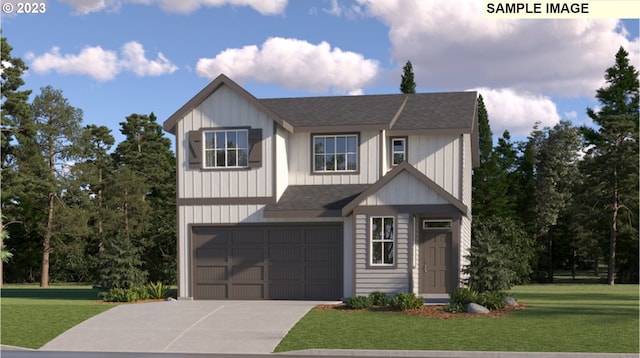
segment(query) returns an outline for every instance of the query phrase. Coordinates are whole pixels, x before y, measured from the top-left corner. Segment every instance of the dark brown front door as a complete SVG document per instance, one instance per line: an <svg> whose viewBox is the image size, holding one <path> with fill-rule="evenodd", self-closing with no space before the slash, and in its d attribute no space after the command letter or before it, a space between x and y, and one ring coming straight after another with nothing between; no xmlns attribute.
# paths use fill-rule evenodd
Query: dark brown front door
<svg viewBox="0 0 640 358"><path fill-rule="evenodd" d="M420 293L434 294L435 293L448 293L451 285L450 279L451 245L451 231L435 230L422 230L419 251L419 269Z"/></svg>

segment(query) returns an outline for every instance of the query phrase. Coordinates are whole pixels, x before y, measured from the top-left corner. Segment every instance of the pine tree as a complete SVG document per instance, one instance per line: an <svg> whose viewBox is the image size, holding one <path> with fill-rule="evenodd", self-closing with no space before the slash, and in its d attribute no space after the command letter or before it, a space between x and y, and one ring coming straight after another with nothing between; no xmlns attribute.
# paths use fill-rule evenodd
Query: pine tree
<svg viewBox="0 0 640 358"><path fill-rule="evenodd" d="M588 144L592 146L585 159L592 162L595 169L588 178L595 194L603 193L604 197L594 195L594 199L602 199L606 204L604 213L608 217L609 227L608 284L613 285L615 281L618 239L623 232L632 240L637 241L638 226L633 214L637 213L638 193L638 163L639 133L638 129L639 101L639 86L638 71L629 63L628 52L621 47L615 57L615 64L605 71L606 86L596 90L596 97L602 106L598 112L588 107L587 114L599 128L583 128L583 133ZM629 219L621 220L621 212ZM636 266L634 275L638 277ZM635 253L637 260L637 249Z"/></svg>
<svg viewBox="0 0 640 358"><path fill-rule="evenodd" d="M416 93L416 84L414 81L414 77L413 68L411 62L408 60L403 68L403 74L401 78L401 82L400 87L401 92L405 94L411 94Z"/></svg>

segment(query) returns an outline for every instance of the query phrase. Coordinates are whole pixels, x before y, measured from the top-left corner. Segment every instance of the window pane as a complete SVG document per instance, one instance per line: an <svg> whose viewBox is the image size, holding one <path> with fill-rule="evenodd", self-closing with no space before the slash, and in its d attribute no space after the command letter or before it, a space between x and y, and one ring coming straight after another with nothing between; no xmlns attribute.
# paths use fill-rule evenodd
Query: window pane
<svg viewBox="0 0 640 358"><path fill-rule="evenodd" d="M347 157L347 170L357 170L357 155L355 154L348 154Z"/></svg>
<svg viewBox="0 0 640 358"><path fill-rule="evenodd" d="M207 132L209 133L205 133L205 149L211 149L215 148L215 134L211 132Z"/></svg>
<svg viewBox="0 0 640 358"><path fill-rule="evenodd" d="M326 170L335 170L335 155L325 154L325 160Z"/></svg>
<svg viewBox="0 0 640 358"><path fill-rule="evenodd" d="M227 148L237 148L237 132L235 131L231 131L227 132Z"/></svg>
<svg viewBox="0 0 640 358"><path fill-rule="evenodd" d="M221 167L225 167L226 159L225 151L223 150L217 150L216 153L216 165L214 166Z"/></svg>
<svg viewBox="0 0 640 358"><path fill-rule="evenodd" d="M345 156L344 154L340 154L338 155L337 156L337 170L346 170L346 163Z"/></svg>
<svg viewBox="0 0 640 358"><path fill-rule="evenodd" d="M396 152L404 152L404 140L400 139L396 139L394 140L393 141L393 151Z"/></svg>
<svg viewBox="0 0 640 358"><path fill-rule="evenodd" d="M383 249L383 245L382 242L374 242L372 245L372 263L375 264L381 264L383 263L382 259L383 255L382 253Z"/></svg>
<svg viewBox="0 0 640 358"><path fill-rule="evenodd" d="M248 132L247 130L237 131L237 147L243 149L247 149L248 147Z"/></svg>
<svg viewBox="0 0 640 358"><path fill-rule="evenodd" d="M357 153L357 136L348 136L347 139L347 152L350 153Z"/></svg>
<svg viewBox="0 0 640 358"><path fill-rule="evenodd" d="M238 152L238 166L244 167L248 166L248 151L245 149L239 149Z"/></svg>
<svg viewBox="0 0 640 358"><path fill-rule="evenodd" d="M385 242L384 245L384 263L387 264L392 264L394 263L394 259L393 242Z"/></svg>
<svg viewBox="0 0 640 358"><path fill-rule="evenodd" d="M224 149L225 147L225 132L217 132L215 133L216 139L216 148L219 149Z"/></svg>
<svg viewBox="0 0 640 358"><path fill-rule="evenodd" d="M336 152L339 153L345 153L347 148L346 149L346 145L347 137L341 136L343 137L337 137L336 140Z"/></svg>
<svg viewBox="0 0 640 358"><path fill-rule="evenodd" d="M393 218L384 218L384 239L387 240L393 240L394 238L394 231Z"/></svg>
<svg viewBox="0 0 640 358"><path fill-rule="evenodd" d="M227 151L227 166L232 167L238 166L237 165L236 159L237 157L237 151L234 149L232 149Z"/></svg>
<svg viewBox="0 0 640 358"><path fill-rule="evenodd" d="M315 155L314 164L315 162L314 167L316 171L324 171L325 169L325 163L324 159L325 159L324 155Z"/></svg>
<svg viewBox="0 0 640 358"><path fill-rule="evenodd" d="M371 226L372 238L374 240L381 240L382 238L382 234L381 236L382 230L382 218L372 218L372 228Z"/></svg>
<svg viewBox="0 0 640 358"><path fill-rule="evenodd" d="M322 137L316 137L314 140L314 153L317 154L323 154L325 151L324 138Z"/></svg>
<svg viewBox="0 0 640 358"><path fill-rule="evenodd" d="M325 153L335 153L335 138L333 137L328 137L327 136L326 141Z"/></svg>
<svg viewBox="0 0 640 358"><path fill-rule="evenodd" d="M209 150L208 149L205 153L205 166L208 167L214 167L215 165L215 151Z"/></svg>
<svg viewBox="0 0 640 358"><path fill-rule="evenodd" d="M393 157L393 164L395 165L400 164L403 160L404 162L404 153L395 153Z"/></svg>

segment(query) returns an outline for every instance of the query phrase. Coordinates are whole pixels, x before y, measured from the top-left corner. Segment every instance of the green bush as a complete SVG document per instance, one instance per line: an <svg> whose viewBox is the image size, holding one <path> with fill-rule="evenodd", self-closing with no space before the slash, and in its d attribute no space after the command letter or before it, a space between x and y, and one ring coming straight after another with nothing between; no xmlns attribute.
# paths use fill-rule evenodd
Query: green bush
<svg viewBox="0 0 640 358"><path fill-rule="evenodd" d="M456 313L461 313L466 311L466 305L461 304L461 303L454 302L450 302L445 308L444 310L447 312Z"/></svg>
<svg viewBox="0 0 640 358"><path fill-rule="evenodd" d="M469 303L478 303L478 293L471 289L466 287L457 287L452 293L450 297L451 303L460 304L464 306Z"/></svg>
<svg viewBox="0 0 640 358"><path fill-rule="evenodd" d="M503 292L483 292L478 295L478 299L477 303L485 307L490 310L499 309L506 307L505 306L504 300L507 294Z"/></svg>
<svg viewBox="0 0 640 358"><path fill-rule="evenodd" d="M154 299L164 299L168 297L169 295L169 288L161 282L159 281L155 283L149 283L146 287L147 292L149 296L149 298Z"/></svg>
<svg viewBox="0 0 640 358"><path fill-rule="evenodd" d="M140 300L139 291L141 290L134 288L129 289L117 288L113 288L105 292L101 293L102 298L103 296L103 301L108 302L135 302Z"/></svg>
<svg viewBox="0 0 640 358"><path fill-rule="evenodd" d="M370 308L373 304L372 299L368 296L353 296L348 298L345 302L345 307L351 309L363 309Z"/></svg>
<svg viewBox="0 0 640 358"><path fill-rule="evenodd" d="M394 309L404 311L404 310L415 309L422 307L424 305L424 301L422 297L418 297L413 293L398 293L392 298L391 305Z"/></svg>
<svg viewBox="0 0 640 358"><path fill-rule="evenodd" d="M389 304L389 298L387 294L383 292L379 291L374 291L376 292L372 292L369 296L372 300L372 304L376 306L385 306Z"/></svg>

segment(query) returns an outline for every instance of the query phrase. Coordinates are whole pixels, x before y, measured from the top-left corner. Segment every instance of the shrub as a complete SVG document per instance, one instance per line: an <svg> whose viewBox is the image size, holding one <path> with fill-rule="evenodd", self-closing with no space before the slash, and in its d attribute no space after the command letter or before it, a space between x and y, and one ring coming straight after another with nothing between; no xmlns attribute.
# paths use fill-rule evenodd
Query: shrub
<svg viewBox="0 0 640 358"><path fill-rule="evenodd" d="M395 309L405 311L403 310L416 309L421 307L424 305L424 301L422 297L418 297L413 293L397 293L393 298L391 302L391 306Z"/></svg>
<svg viewBox="0 0 640 358"><path fill-rule="evenodd" d="M169 288L161 282L159 281L155 283L149 283L146 287L147 293L148 291L149 298L154 299L163 299L168 297L169 293Z"/></svg>
<svg viewBox="0 0 640 358"><path fill-rule="evenodd" d="M450 297L451 299L451 303L462 304L463 306L469 303L478 303L478 293L469 288L465 287L457 287L452 293Z"/></svg>
<svg viewBox="0 0 640 358"><path fill-rule="evenodd" d="M139 289L133 288L129 289L117 288L113 288L105 292L101 293L102 297L103 297L103 301L108 302L135 302L140 300L139 293Z"/></svg>
<svg viewBox="0 0 640 358"><path fill-rule="evenodd" d="M505 307L504 298L506 297L506 293L502 292L484 292L479 294L477 303L485 307L490 310L499 309Z"/></svg>
<svg viewBox="0 0 640 358"><path fill-rule="evenodd" d="M466 305L464 305L460 303L454 302L450 302L444 309L446 312L457 313L465 312L466 310Z"/></svg>
<svg viewBox="0 0 640 358"><path fill-rule="evenodd" d="M372 304L376 306L385 306L389 304L389 298L386 293L378 291L374 291L376 292L372 292L369 296L372 300Z"/></svg>
<svg viewBox="0 0 640 358"><path fill-rule="evenodd" d="M345 302L345 307L351 309L363 309L370 308L373 304L372 299L368 296L353 296L348 298Z"/></svg>

